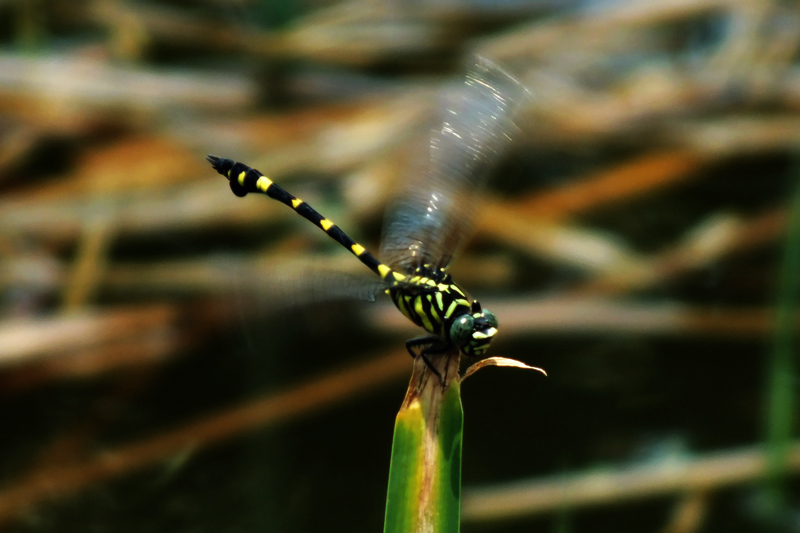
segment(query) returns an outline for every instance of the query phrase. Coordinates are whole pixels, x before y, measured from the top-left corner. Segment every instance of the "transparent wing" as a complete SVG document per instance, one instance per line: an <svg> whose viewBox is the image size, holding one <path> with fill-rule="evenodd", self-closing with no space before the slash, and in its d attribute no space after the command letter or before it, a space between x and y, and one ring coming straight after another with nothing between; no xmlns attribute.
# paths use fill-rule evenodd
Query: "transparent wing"
<svg viewBox="0 0 800 533"><path fill-rule="evenodd" d="M229 277L234 283L236 292L249 295L252 299L274 309L290 308L322 302L349 299L373 301L390 285L364 269L357 261L352 261L352 257L346 256L347 262L334 261L328 257L313 259L307 258L277 260L271 257L261 260L244 261L235 263L229 262L226 268Z"/></svg>
<svg viewBox="0 0 800 533"><path fill-rule="evenodd" d="M511 119L528 93L515 79L496 65L479 57L468 71L464 83L443 93L442 113L431 136L429 160L422 175L423 179L411 180L406 191L388 211L379 258L393 267L408 272L425 263L445 268L470 232L474 218L475 201L491 170L516 129Z"/></svg>

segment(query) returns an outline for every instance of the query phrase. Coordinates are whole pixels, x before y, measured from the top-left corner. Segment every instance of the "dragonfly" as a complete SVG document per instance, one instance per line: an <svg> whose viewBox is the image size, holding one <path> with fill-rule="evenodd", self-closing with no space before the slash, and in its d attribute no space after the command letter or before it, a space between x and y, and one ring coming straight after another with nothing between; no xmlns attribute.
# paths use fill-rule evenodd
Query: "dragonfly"
<svg viewBox="0 0 800 533"><path fill-rule="evenodd" d="M482 359L498 331L498 318L468 294L447 271L452 259L463 246L472 226L478 198L488 177L517 130L513 120L527 92L515 78L491 61L479 57L467 70L463 83L443 92L440 119L431 132L428 158L421 179L413 180L388 210L378 258L349 236L338 226L301 199L288 192L259 171L240 162L209 155L206 159L218 173L228 179L231 191L240 198L250 193L263 194L286 205L349 251L381 279L381 289L409 320L426 331L427 335L407 340L406 349L413 358L421 357L429 368L442 379L430 358L455 350L473 358Z"/></svg>

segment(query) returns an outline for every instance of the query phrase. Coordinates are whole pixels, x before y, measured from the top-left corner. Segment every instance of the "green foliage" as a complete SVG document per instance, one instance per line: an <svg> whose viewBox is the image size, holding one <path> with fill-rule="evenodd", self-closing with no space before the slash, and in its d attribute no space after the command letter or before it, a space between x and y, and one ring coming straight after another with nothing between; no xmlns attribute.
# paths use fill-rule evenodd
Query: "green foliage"
<svg viewBox="0 0 800 533"><path fill-rule="evenodd" d="M793 431L792 422L795 410L794 371L793 359L796 346L795 332L797 320L797 307L800 284L798 277L800 273L800 179L796 179L795 190L790 208L790 217L785 250L778 290L776 328L774 336L768 387L767 423L768 465L768 487L767 494L770 511L776 511L783 505L783 481L785 477L789 449ZM800 160L796 164L795 172L800 174Z"/></svg>

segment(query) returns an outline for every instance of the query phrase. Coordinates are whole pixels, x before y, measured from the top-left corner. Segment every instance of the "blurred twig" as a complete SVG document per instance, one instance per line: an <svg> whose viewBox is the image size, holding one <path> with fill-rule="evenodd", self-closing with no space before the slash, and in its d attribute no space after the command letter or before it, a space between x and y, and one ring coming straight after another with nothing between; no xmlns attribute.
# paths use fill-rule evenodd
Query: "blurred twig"
<svg viewBox="0 0 800 533"><path fill-rule="evenodd" d="M499 316L503 316L502 331L504 337L536 333L541 334L575 333L594 334L636 334L721 337L726 338L762 338L775 330L774 314L768 309L701 308L675 303L659 303L623 302L605 299L561 296L537 300L529 297L494 299L484 299L483 303ZM389 331L409 332L414 330L388 305L383 305L369 313L369 318L377 328ZM795 327L800 327L800 316L794 319Z"/></svg>
<svg viewBox="0 0 800 533"><path fill-rule="evenodd" d="M507 202L502 208L537 219L558 220L588 212L599 207L605 207L631 199L654 194L666 187L675 186L691 178L708 159L698 153L690 150L649 153L634 159L571 182L563 187L542 193L536 196L515 202ZM498 216L498 209L493 209L492 216Z"/></svg>
<svg viewBox="0 0 800 533"><path fill-rule="evenodd" d="M765 448L758 446L747 448L708 453L694 458L672 458L659 463L630 467L623 467L599 472L581 473L527 481L517 481L505 485L465 490L462 518L466 522L486 522L551 512L561 509L601 505L679 494L688 491L707 491L755 481L766 472ZM794 441L788 450L786 467L791 472L800 472L800 442Z"/></svg>
<svg viewBox="0 0 800 533"><path fill-rule="evenodd" d="M190 71L159 71L154 69L114 66L92 57L66 54L41 57L23 57L3 52L0 56L0 108L5 107L3 102L10 98L17 107L24 100L24 108L35 109L46 117L114 110L125 110L135 117L137 113L151 114L193 108L224 110L246 107L255 101L255 88L250 80L232 75L206 74Z"/></svg>
<svg viewBox="0 0 800 533"><path fill-rule="evenodd" d="M0 328L0 366L8 366L78 350L102 347L109 347L118 342L140 339L146 331L157 331L167 337L178 333L173 327L181 315L179 309L173 305L152 305L76 313L65 316L36 319L30 318L4 321Z"/></svg>
<svg viewBox="0 0 800 533"><path fill-rule="evenodd" d="M692 533L700 530L708 511L709 505L709 499L707 494L702 491L692 491L676 503L673 514L667 526L660 530L660 533Z"/></svg>

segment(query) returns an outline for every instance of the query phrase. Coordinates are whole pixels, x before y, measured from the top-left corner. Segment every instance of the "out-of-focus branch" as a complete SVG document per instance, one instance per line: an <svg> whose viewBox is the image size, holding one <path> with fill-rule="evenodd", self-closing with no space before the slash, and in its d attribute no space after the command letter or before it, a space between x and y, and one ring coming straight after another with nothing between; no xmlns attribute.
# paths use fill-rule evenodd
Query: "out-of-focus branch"
<svg viewBox="0 0 800 533"><path fill-rule="evenodd" d="M689 491L706 491L751 482L764 475L766 466L764 447L756 446L737 450L729 450L710 453L693 458L671 458L660 462L638 466L617 468L596 472L571 474L480 488L472 488L464 491L462 518L466 522L486 522L533 515L565 509L581 508L658 497L672 496ZM786 467L791 472L800 472L800 442L794 442L789 452Z"/></svg>

